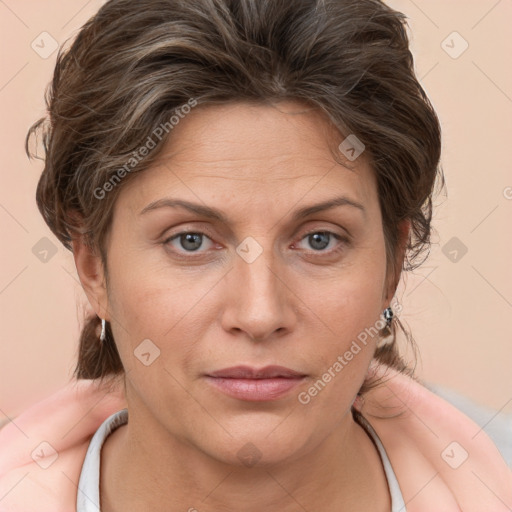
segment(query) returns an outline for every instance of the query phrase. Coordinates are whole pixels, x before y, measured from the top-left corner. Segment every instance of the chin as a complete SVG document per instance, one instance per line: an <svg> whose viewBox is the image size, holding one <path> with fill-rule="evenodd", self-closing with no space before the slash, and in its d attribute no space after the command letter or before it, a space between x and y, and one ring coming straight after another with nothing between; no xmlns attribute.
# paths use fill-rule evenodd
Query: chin
<svg viewBox="0 0 512 512"><path fill-rule="evenodd" d="M213 457L229 465L250 468L261 468L275 466L300 457L306 450L306 446L311 436L306 436L303 429L298 425L291 429L295 434L290 436L290 426L279 433L279 426L276 430L277 421L263 428L257 429L247 426L237 434L228 428L225 429L233 435L227 435L221 439L212 439L208 448L204 450Z"/></svg>

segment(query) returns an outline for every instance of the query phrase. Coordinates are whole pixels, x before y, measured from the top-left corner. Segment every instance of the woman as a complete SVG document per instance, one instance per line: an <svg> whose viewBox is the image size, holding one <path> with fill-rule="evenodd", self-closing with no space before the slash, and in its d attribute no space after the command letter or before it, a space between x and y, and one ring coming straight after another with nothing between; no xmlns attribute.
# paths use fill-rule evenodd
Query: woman
<svg viewBox="0 0 512 512"><path fill-rule="evenodd" d="M512 475L494 444L472 420L422 386L402 360L395 344L401 306L393 297L402 271L417 267L428 250L432 203L437 178L441 182L439 120L414 74L403 15L375 0L187 0L111 0L84 26L69 49L60 52L48 98L49 122L37 121L27 136L43 129L46 154L45 168L37 189L37 203L47 224L74 256L79 278L95 313L82 330L75 381L0 430L0 510L70 510L271 511L320 510L383 511L503 511L512 509Z"/></svg>

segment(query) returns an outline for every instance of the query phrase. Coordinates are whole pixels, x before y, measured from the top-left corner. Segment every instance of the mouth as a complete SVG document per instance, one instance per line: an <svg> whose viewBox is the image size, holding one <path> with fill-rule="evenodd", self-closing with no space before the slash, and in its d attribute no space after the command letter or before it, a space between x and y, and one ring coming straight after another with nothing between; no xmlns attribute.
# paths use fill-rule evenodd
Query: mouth
<svg viewBox="0 0 512 512"><path fill-rule="evenodd" d="M216 371L205 375L206 381L219 391L234 398L247 401L272 401L283 397L287 394L294 388L302 383L307 376L285 367L279 366L269 366L259 369L247 366L237 366Z"/></svg>

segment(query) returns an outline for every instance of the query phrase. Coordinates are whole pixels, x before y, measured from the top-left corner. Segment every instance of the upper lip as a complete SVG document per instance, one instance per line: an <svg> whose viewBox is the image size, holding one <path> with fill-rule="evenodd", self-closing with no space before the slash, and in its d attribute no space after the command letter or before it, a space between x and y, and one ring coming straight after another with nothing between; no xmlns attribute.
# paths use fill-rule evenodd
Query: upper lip
<svg viewBox="0 0 512 512"><path fill-rule="evenodd" d="M293 378L304 377L305 375L288 368L281 366L273 365L264 367L260 369L243 365L223 369L207 374L211 377L224 378L255 379L265 379L282 377L285 378Z"/></svg>

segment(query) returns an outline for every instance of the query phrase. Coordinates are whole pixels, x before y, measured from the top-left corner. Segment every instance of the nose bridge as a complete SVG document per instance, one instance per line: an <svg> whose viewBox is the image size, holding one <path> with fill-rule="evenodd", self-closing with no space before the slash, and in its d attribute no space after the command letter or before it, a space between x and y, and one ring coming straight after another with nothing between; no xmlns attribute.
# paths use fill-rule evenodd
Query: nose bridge
<svg viewBox="0 0 512 512"><path fill-rule="evenodd" d="M231 286L236 283L230 295L231 299L230 304L226 304L225 328L230 329L236 328L245 332L252 338L262 339L269 336L275 331L283 328L290 329L293 322L293 310L287 289L280 274L279 258L276 258L271 237L266 237L259 242L254 239L246 239L237 248L237 254L231 274Z"/></svg>
<svg viewBox="0 0 512 512"><path fill-rule="evenodd" d="M279 271L277 268L277 261L272 244L272 239L268 236L264 242L261 238L259 242L251 237L247 237L237 248L237 260L235 264L235 270L240 280L241 288L241 292L249 294L251 302L260 302L264 305L276 300L281 296L280 287L282 284L276 275Z"/></svg>

